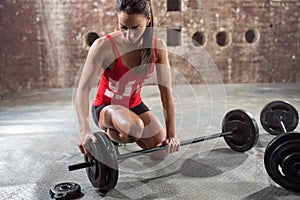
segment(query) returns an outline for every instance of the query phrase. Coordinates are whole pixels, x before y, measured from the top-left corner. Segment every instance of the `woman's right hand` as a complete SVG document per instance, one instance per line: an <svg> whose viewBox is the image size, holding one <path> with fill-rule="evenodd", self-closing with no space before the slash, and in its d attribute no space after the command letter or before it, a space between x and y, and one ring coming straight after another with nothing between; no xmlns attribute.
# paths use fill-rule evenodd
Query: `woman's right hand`
<svg viewBox="0 0 300 200"><path fill-rule="evenodd" d="M88 151L88 145L91 140L92 140L95 144L97 140L93 133L85 133L87 134L83 134L79 139L77 143L78 146L80 150L83 154L87 155L90 160L94 159L93 158L92 154Z"/></svg>

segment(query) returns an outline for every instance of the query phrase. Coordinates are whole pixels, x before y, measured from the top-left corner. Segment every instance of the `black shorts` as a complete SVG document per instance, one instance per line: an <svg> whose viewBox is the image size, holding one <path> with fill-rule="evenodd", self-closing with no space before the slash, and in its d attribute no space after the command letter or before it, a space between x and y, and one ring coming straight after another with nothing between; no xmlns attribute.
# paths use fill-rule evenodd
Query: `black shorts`
<svg viewBox="0 0 300 200"><path fill-rule="evenodd" d="M108 104L104 104L99 106L92 105L92 116L94 121L97 126L98 126L99 118L101 110L106 106L110 105ZM150 110L149 109L142 101L140 104L134 107L129 109L130 110L136 114L139 115L144 113Z"/></svg>

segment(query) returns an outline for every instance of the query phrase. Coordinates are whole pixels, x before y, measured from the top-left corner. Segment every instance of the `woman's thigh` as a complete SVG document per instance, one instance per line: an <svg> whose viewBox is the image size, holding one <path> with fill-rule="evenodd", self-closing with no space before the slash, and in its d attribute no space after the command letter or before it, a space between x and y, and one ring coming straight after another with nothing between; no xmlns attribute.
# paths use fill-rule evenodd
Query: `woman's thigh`
<svg viewBox="0 0 300 200"><path fill-rule="evenodd" d="M150 111L145 112L139 115L137 115L133 112L126 108L122 106L116 105L108 105L103 108L100 113L99 118L99 126L106 131L108 135L113 141L121 143L132 142L136 141L136 142L141 148L146 149L154 147L163 142L166 138L166 133L162 125L156 116ZM130 138L126 138L128 134Z"/></svg>

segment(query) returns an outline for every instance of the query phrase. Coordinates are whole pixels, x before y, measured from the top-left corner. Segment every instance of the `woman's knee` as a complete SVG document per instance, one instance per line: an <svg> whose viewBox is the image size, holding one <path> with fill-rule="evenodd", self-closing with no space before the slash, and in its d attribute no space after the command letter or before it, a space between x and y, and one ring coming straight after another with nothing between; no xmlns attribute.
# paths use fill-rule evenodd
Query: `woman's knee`
<svg viewBox="0 0 300 200"><path fill-rule="evenodd" d="M135 142L141 138L144 131L144 124L142 119L137 115L128 109L122 106L114 105L112 106L106 106L102 111L101 110L99 123L100 127L105 129L109 128L117 130L119 133L119 138L125 141Z"/></svg>
<svg viewBox="0 0 300 200"><path fill-rule="evenodd" d="M120 126L119 129L121 133L123 133L124 138L127 137L130 141L135 142L141 138L143 134L144 128L144 124L142 120L138 117L134 117L129 120L124 121L118 124Z"/></svg>
<svg viewBox="0 0 300 200"><path fill-rule="evenodd" d="M119 106L114 111L112 115L112 122L115 128L121 132L122 133L124 133L132 137L141 138L144 130L144 124L141 118L137 115L128 109L123 107Z"/></svg>

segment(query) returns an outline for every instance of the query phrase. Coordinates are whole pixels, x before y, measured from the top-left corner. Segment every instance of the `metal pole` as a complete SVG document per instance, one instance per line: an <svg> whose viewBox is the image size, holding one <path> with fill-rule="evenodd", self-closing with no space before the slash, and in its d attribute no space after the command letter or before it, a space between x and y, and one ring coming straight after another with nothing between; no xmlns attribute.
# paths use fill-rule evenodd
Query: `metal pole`
<svg viewBox="0 0 300 200"><path fill-rule="evenodd" d="M72 171L84 168L90 167L94 165L94 161L92 159L91 161L77 164L68 166L68 170L71 171Z"/></svg>
<svg viewBox="0 0 300 200"><path fill-rule="evenodd" d="M180 142L180 146L183 146L208 140L224 136L227 136L233 134L232 130L227 132L214 134L209 136L205 136L199 137L193 139L187 140L183 140L185 141ZM165 150L166 148L166 146L158 146L160 147L156 147L148 149L141 150L135 151L132 152L119 155L118 154L118 159L124 159L140 155L147 153L149 153L160 150Z"/></svg>
<svg viewBox="0 0 300 200"><path fill-rule="evenodd" d="M287 133L287 131L284 124L282 120L280 120L280 124L282 129L284 133Z"/></svg>

